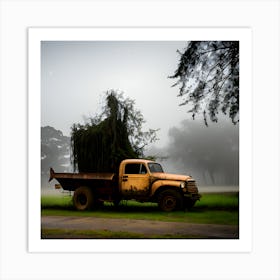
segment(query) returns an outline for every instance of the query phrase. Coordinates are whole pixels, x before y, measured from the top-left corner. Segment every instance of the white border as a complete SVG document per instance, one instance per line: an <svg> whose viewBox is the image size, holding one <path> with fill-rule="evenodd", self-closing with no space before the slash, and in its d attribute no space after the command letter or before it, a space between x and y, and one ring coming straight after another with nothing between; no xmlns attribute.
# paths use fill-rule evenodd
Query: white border
<svg viewBox="0 0 280 280"><path fill-rule="evenodd" d="M28 247L30 252L127 252L156 252L160 253L171 252L181 253L186 252L250 252L252 248L252 134L252 74L251 59L252 53L251 38L252 31L248 28L142 28L29 28L28 37L28 63L29 74L28 78L29 90L28 98L29 116L28 120L29 126L28 134L29 144L28 152L29 156L28 181L29 186L28 239ZM41 90L40 83L40 42L45 40L54 41L80 41L84 40L88 41L113 40L119 41L164 40L240 40L240 46L240 163L240 238L235 240L98 240L41 240L40 194L40 94Z"/></svg>

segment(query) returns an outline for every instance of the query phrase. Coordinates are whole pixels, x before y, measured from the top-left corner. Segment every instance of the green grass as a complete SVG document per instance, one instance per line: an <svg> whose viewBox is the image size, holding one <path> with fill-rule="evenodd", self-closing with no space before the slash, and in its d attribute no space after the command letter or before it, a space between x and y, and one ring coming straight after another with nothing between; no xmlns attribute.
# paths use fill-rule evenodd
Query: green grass
<svg viewBox="0 0 280 280"><path fill-rule="evenodd" d="M238 193L203 193L201 200L196 202L195 208L219 209L225 209L229 210L230 209L237 210L239 203L239 198ZM74 209L72 201L72 196L68 195L61 195L57 196L41 196L41 205L42 209L53 208L70 209ZM135 201L122 201L121 208L125 208L129 209L133 208L137 208L141 209L146 208L148 209L157 208L157 205L154 203L139 203ZM105 205L109 207L112 205L109 203Z"/></svg>
<svg viewBox="0 0 280 280"><path fill-rule="evenodd" d="M106 230L72 230L66 229L68 230L58 229L42 229L41 234L42 239L70 239L68 238L75 239L148 239L146 238L153 239L171 239L169 238L175 239L198 238L202 238L204 237L194 235L176 234L175 235L167 234L159 235L161 234L144 234L128 232L121 231L117 232Z"/></svg>
<svg viewBox="0 0 280 280"><path fill-rule="evenodd" d="M230 210L238 210L239 206L239 193L202 193L202 197L200 201L197 201L196 205L196 208L219 209L220 211L221 209Z"/></svg>
<svg viewBox="0 0 280 280"><path fill-rule="evenodd" d="M43 196L41 199L42 215L80 216L86 217L115 218L140 219L162 221L199 223L224 224L235 225L239 223L239 213L238 209L239 201L238 193L205 193L191 211L184 211L164 212L160 211L155 203L140 203L133 201L124 202L117 208L107 203L100 209L92 211L76 211L73 206L72 199L70 196Z"/></svg>
<svg viewBox="0 0 280 280"><path fill-rule="evenodd" d="M74 209L72 200L72 196L68 195L59 195L55 196L41 196L41 208L44 209L48 208L51 209L51 208L56 209Z"/></svg>

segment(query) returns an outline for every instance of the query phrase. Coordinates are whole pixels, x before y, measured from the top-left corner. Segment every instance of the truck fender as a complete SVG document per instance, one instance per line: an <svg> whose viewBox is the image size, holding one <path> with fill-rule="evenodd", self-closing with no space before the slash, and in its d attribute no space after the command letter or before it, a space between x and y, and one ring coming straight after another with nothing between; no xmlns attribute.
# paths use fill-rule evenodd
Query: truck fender
<svg viewBox="0 0 280 280"><path fill-rule="evenodd" d="M178 188L178 192L180 190L180 186L181 182L180 181L166 180L158 180L154 182L151 189L151 196L155 196L154 195L159 188L169 187Z"/></svg>

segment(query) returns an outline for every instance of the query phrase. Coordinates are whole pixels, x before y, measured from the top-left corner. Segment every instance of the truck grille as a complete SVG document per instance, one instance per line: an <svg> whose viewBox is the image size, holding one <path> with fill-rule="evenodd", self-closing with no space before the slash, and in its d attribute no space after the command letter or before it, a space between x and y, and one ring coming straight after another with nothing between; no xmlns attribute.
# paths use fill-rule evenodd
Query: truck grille
<svg viewBox="0 0 280 280"><path fill-rule="evenodd" d="M198 191L196 184L196 182L194 181L187 181L187 188L188 192L193 193L197 193Z"/></svg>

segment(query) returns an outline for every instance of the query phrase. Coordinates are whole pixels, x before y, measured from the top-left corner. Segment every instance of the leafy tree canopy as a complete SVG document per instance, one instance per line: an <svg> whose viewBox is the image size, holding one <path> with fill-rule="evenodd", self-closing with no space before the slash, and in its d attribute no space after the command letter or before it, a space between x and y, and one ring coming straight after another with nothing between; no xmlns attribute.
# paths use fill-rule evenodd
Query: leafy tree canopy
<svg viewBox="0 0 280 280"><path fill-rule="evenodd" d="M74 124L71 129L71 137L72 161L75 169L81 172L117 172L119 164L123 159L144 157L144 147L149 143L157 140L156 135L156 130L150 129L144 132L142 130L144 119L140 111L134 108L134 101L128 98L124 98L122 93L112 90L108 90L105 96L105 105L101 114L89 119L84 125L78 124Z"/></svg>
<svg viewBox="0 0 280 280"><path fill-rule="evenodd" d="M190 103L193 107L187 112L191 112L194 120L196 114L203 112L204 121L207 126L208 115L212 122L218 122L218 112L220 111L229 116L235 125L239 120L239 41L190 41L183 53L178 51L180 55L180 61L174 75L168 78L177 78L178 80L173 86L180 85L180 90L178 96L183 97L183 102L179 105L185 105Z"/></svg>

